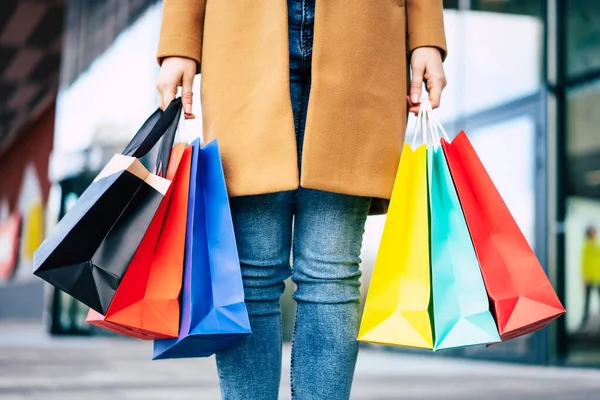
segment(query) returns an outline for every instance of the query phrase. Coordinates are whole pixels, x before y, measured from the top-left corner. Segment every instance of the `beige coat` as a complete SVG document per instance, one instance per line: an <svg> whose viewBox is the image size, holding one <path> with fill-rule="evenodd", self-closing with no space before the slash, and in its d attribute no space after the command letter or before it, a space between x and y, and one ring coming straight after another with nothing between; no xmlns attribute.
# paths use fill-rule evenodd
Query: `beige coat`
<svg viewBox="0 0 600 400"><path fill-rule="evenodd" d="M295 189L299 186L327 191L386 199L390 197L404 139L407 113L407 55L417 47L434 46L446 51L441 0L400 0L316 0L311 90L306 123L301 177L297 168L297 153L290 97L286 0L165 0L158 58L181 56L196 60L202 75L202 102L204 134L207 141L218 137L230 196L259 194Z"/></svg>

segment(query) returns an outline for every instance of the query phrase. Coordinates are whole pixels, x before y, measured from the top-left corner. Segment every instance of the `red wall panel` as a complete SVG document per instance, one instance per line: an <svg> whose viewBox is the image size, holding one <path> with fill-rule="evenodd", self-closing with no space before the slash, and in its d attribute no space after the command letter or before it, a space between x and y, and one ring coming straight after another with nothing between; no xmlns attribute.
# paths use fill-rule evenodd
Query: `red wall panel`
<svg viewBox="0 0 600 400"><path fill-rule="evenodd" d="M26 167L30 162L34 165L41 184L44 205L47 201L50 185L48 174L49 158L53 147L54 129L55 105L53 104L34 121L30 122L16 137L16 139L10 147L0 154L0 199L6 198L9 203L10 210L13 210L17 202Z"/></svg>

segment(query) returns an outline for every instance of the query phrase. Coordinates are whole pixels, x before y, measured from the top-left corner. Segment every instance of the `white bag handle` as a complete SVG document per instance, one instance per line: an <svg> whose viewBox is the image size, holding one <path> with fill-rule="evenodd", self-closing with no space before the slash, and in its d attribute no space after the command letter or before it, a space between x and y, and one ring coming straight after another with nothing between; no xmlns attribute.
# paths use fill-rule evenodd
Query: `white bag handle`
<svg viewBox="0 0 600 400"><path fill-rule="evenodd" d="M440 133L441 133L444 139L449 142L450 140L448 135L441 123L435 114L428 100L427 101L427 120L428 118L430 132L433 139L433 145L439 146L441 142L441 138Z"/></svg>
<svg viewBox="0 0 600 400"><path fill-rule="evenodd" d="M190 144L197 138L191 134L189 129L187 125L188 125L187 121L186 121L184 113L182 111L180 119L178 124L177 131L175 138L175 143L183 142ZM205 144L203 135L202 133L199 137L200 148L204 148Z"/></svg>
<svg viewBox="0 0 600 400"><path fill-rule="evenodd" d="M421 101L419 110L415 124L412 143L412 147L416 149L417 143L417 138L421 132L422 144L429 146L439 146L441 141L440 136L440 132L442 132L445 139L449 140L447 134L435 116L432 108L426 93L423 94Z"/></svg>
<svg viewBox="0 0 600 400"><path fill-rule="evenodd" d="M187 121L185 118L185 114L183 111L181 114L181 118L178 125L178 130L177 135L175 139L175 143L179 142L185 142L190 145L197 137L199 140L199 144L201 149L205 147L204 134L202 129L201 134L197 136L192 135L189 130ZM177 96L182 96L182 87L179 87Z"/></svg>
<svg viewBox="0 0 600 400"><path fill-rule="evenodd" d="M412 146L414 150L417 146L417 138L420 132L421 133L422 139L422 144L427 144L428 131L426 121L425 122L426 116L426 109L422 101L417 116L414 129L413 130L413 137Z"/></svg>
<svg viewBox="0 0 600 400"><path fill-rule="evenodd" d="M417 146L417 139L420 132L422 140L422 144L429 146L433 146L436 148L440 146L442 136L446 141L450 142L450 138L437 117L431 105L426 92L424 92L422 97L413 132L412 147L414 150Z"/></svg>

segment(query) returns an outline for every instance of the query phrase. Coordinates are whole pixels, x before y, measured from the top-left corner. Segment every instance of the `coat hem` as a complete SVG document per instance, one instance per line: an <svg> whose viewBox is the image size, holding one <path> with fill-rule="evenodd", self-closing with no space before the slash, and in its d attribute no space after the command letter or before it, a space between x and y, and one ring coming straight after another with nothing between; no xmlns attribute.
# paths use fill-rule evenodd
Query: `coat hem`
<svg viewBox="0 0 600 400"><path fill-rule="evenodd" d="M249 190L249 185L242 188L235 188L228 191L229 198L264 195L268 194L298 190L300 188L316 190L353 196L369 197L373 198L369 212L369 215L377 215L386 214L388 209L391 193L391 189L388 194L380 189L371 189L354 191L336 188L329 184L320 184L318 181L302 180L299 182L297 181L293 184L284 184L277 186L271 186L267 189Z"/></svg>

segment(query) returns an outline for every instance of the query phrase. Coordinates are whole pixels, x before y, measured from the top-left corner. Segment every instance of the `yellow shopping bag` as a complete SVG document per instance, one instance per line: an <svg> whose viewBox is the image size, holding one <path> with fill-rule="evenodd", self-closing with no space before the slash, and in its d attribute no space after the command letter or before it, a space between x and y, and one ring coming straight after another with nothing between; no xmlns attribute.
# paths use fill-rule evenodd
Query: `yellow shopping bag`
<svg viewBox="0 0 600 400"><path fill-rule="evenodd" d="M433 349L433 340L431 309L431 292L429 242L428 194L426 148L425 144L414 150L405 143L396 179L380 246L367 296L358 339L365 342Z"/></svg>
<svg viewBox="0 0 600 400"><path fill-rule="evenodd" d="M33 254L43 241L44 237L44 208L41 201L35 201L28 209L25 215L23 238L23 255L26 259L31 260L33 259Z"/></svg>

